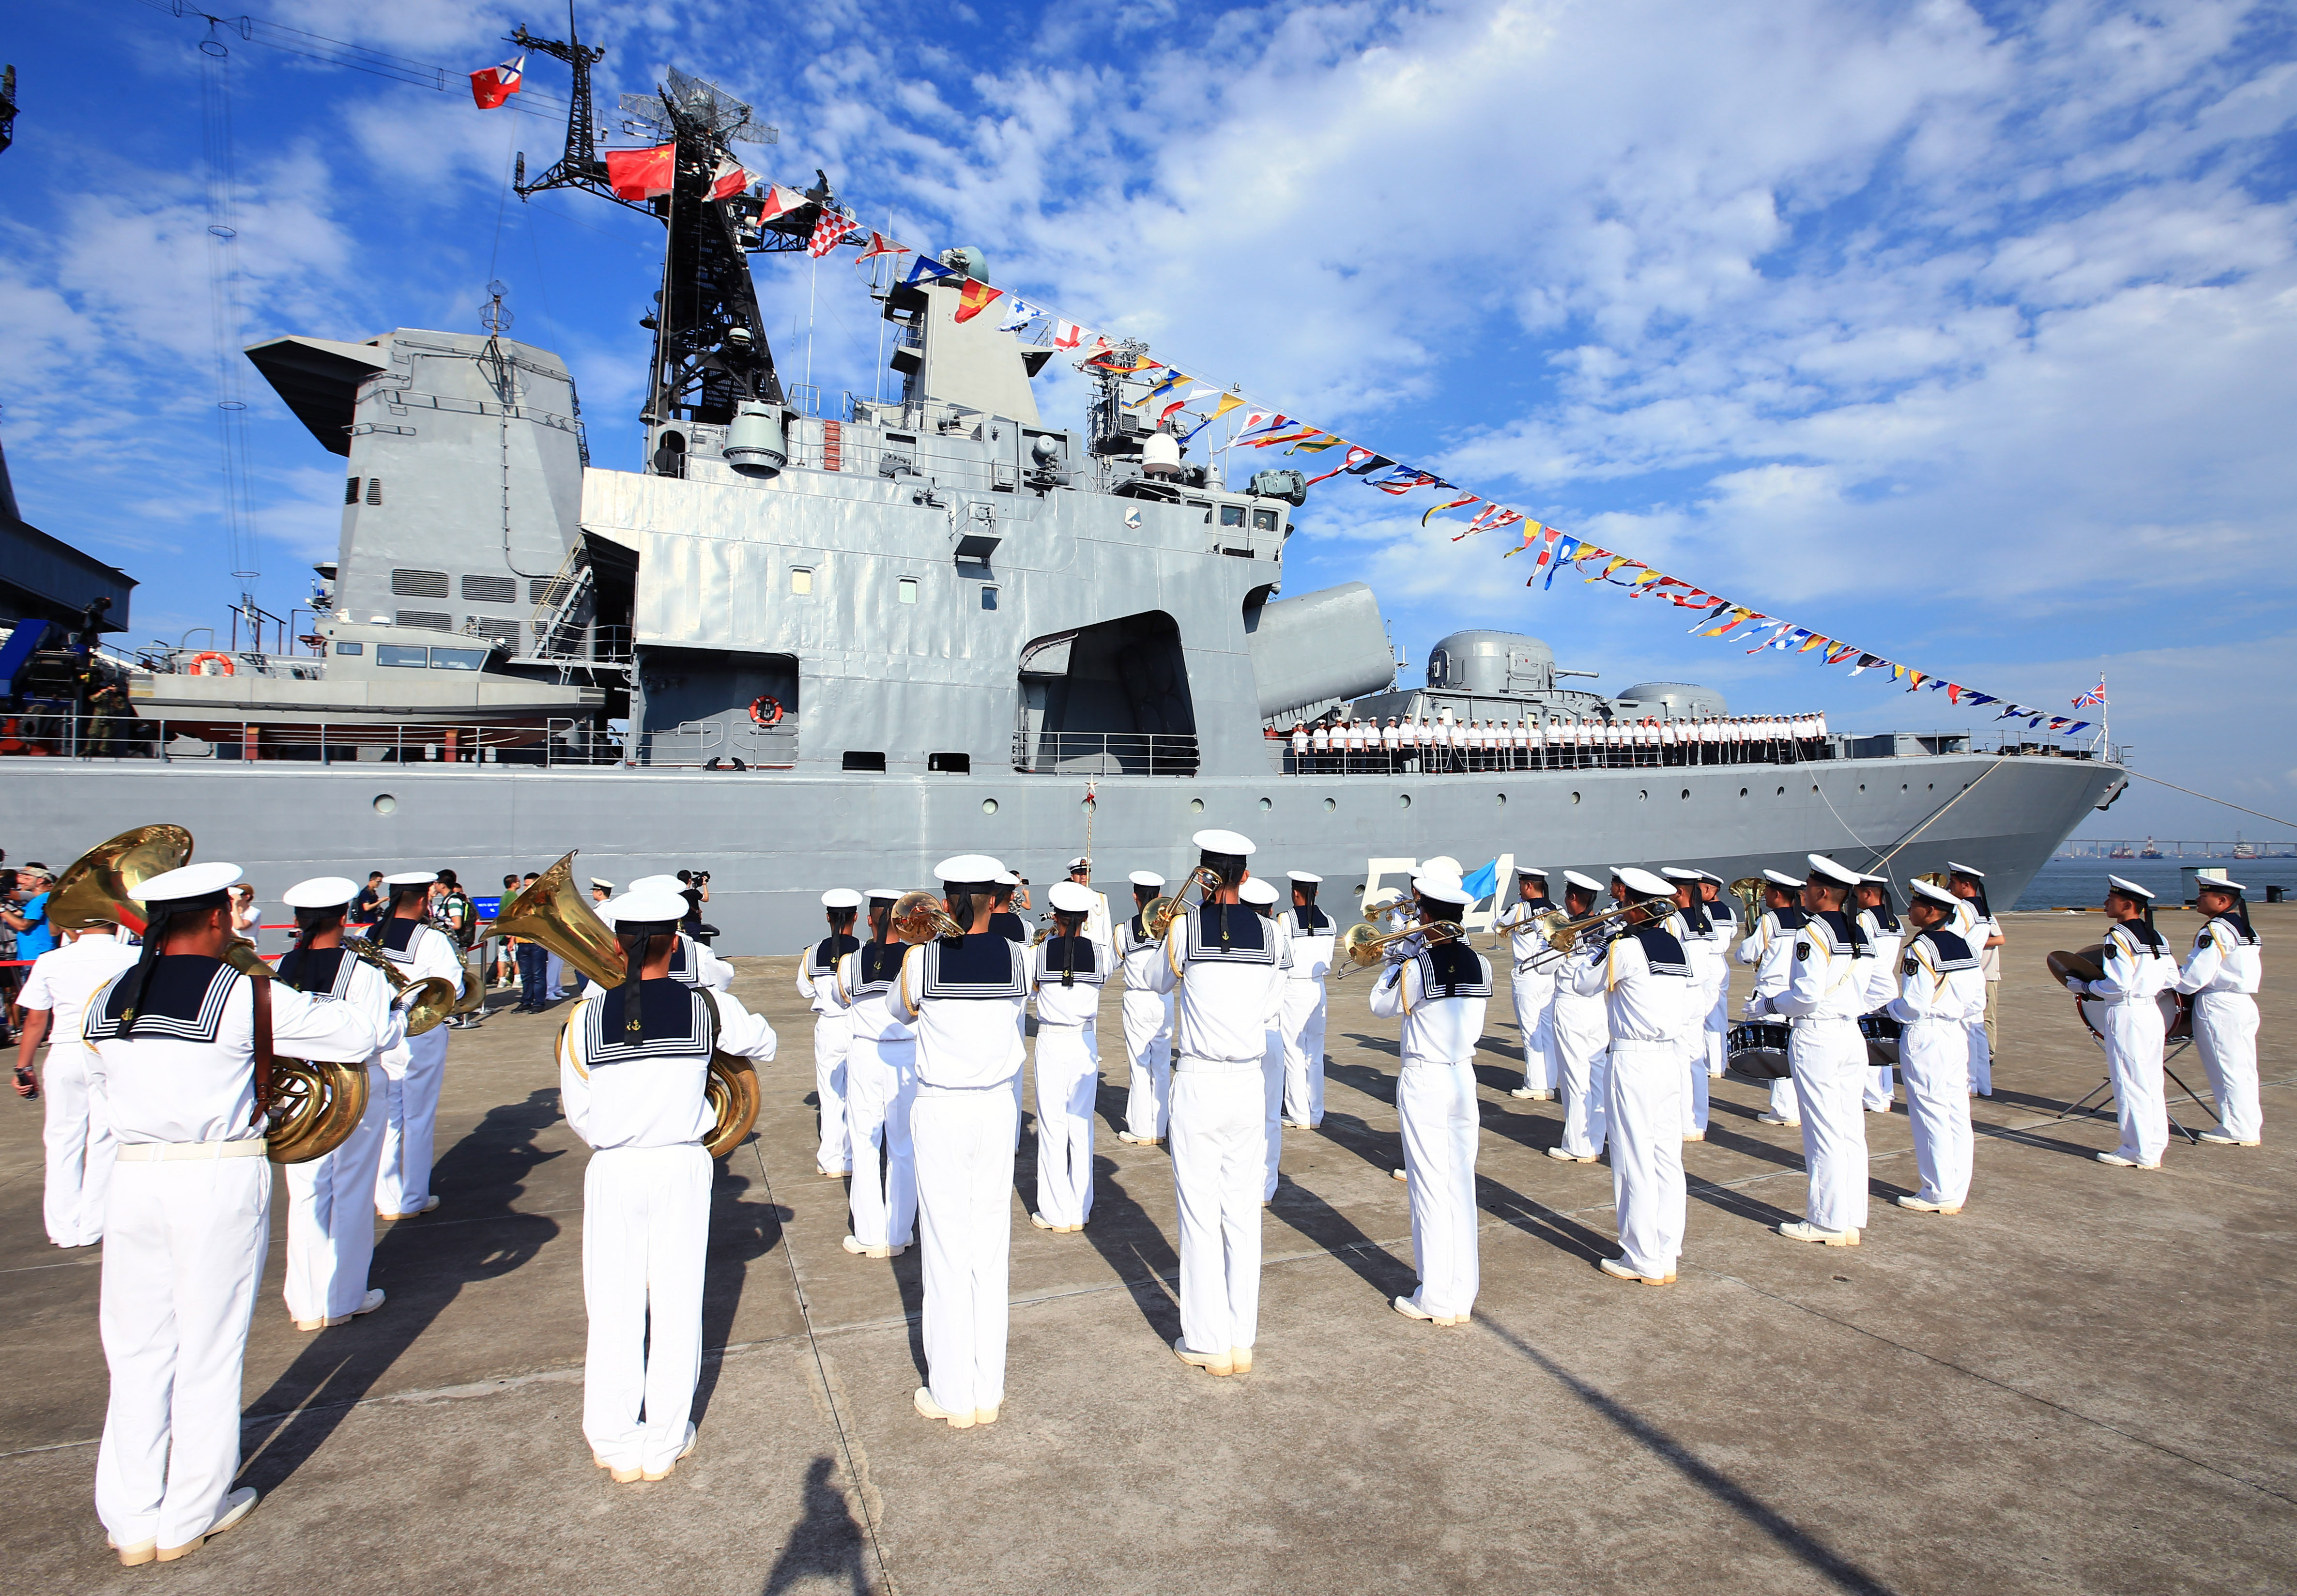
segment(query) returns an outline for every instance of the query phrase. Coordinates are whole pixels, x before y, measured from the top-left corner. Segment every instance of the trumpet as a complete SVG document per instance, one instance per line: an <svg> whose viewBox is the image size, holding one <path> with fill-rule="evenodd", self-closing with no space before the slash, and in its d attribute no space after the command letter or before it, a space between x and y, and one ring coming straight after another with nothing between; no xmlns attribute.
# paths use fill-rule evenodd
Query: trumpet
<svg viewBox="0 0 2297 1596"><path fill-rule="evenodd" d="M934 893L918 889L903 894L893 905L889 926L895 939L909 945L921 945L939 939L961 937L967 934L945 910Z"/></svg>
<svg viewBox="0 0 2297 1596"><path fill-rule="evenodd" d="M1177 893L1155 899L1140 911L1143 927L1152 936L1161 939L1181 917L1202 903L1204 894L1216 890L1220 884L1219 876L1208 867L1199 866L1190 871ZM1188 895L1193 890L1199 894L1197 904L1187 901Z"/></svg>
<svg viewBox="0 0 2297 1596"><path fill-rule="evenodd" d="M432 976L416 983L399 972L395 964L366 938L346 938L342 945L363 961L378 969L393 989L396 1001L403 1007L407 1015L406 1035L422 1035L458 1010L457 989L442 977Z"/></svg>
<svg viewBox="0 0 2297 1596"><path fill-rule="evenodd" d="M1456 922L1430 920L1384 934L1366 921L1350 926L1336 940L1335 953L1351 961L1351 969L1342 971L1333 979L1343 979L1355 969L1367 968L1383 962L1385 949L1390 944L1418 934L1432 942L1460 941L1464 933Z"/></svg>

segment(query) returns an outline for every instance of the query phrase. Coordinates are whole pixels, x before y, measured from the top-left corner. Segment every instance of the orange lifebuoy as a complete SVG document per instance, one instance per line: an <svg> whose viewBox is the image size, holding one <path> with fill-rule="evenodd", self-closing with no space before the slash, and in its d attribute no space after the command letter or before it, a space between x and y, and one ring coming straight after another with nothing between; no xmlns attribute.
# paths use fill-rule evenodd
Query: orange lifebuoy
<svg viewBox="0 0 2297 1596"><path fill-rule="evenodd" d="M192 674L233 676L235 672L234 662L228 656L219 652L210 650L194 654L191 662ZM220 667L220 670L210 670L200 669L210 662Z"/></svg>
<svg viewBox="0 0 2297 1596"><path fill-rule="evenodd" d="M770 728L778 723L784 715L784 709L777 698L768 695L759 696L751 703L748 711L749 716L753 724L762 728Z"/></svg>

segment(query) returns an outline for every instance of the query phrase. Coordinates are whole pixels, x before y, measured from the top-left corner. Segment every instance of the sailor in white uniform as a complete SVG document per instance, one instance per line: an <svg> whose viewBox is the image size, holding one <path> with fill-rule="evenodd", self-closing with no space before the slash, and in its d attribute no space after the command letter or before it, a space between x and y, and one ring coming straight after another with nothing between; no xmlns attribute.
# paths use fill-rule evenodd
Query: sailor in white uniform
<svg viewBox="0 0 2297 1596"><path fill-rule="evenodd" d="M1280 997L1281 950L1275 926L1239 900L1254 843L1233 831L1205 830L1191 840L1221 883L1198 909L1173 922L1165 940L1165 956L1152 975L1158 991L1177 991L1170 1134L1179 1222L1181 1335L1173 1345L1179 1358L1220 1377L1250 1370L1256 1334L1266 1150L1264 1074L1269 1014Z"/></svg>
<svg viewBox="0 0 2297 1596"><path fill-rule="evenodd" d="M2262 1122L2256 1051L2259 1017L2255 996L2261 985L2261 945L2248 917L2242 883L2204 876L2196 881L2197 907L2207 917L2177 983L2178 991L2193 995L2192 1032L2210 1077L2222 1128L2201 1131L2201 1140L2219 1145L2257 1146L2261 1143Z"/></svg>
<svg viewBox="0 0 2297 1596"><path fill-rule="evenodd" d="M239 1464L243 1351L263 1271L272 1183L262 1104L273 1051L291 1057L366 1057L380 1041L356 1005L320 1002L223 961L233 937L226 889L241 878L236 865L196 864L150 878L132 893L148 917L138 962L109 979L88 1000L81 1036L97 1052L90 1088L106 1105L119 1145L104 1227L99 1323L111 1378L110 1400L96 1462L95 1506L123 1565L180 1559L244 1518L257 1500L252 1488L231 1489Z"/></svg>
<svg viewBox="0 0 2297 1596"><path fill-rule="evenodd" d="M720 992L730 991L735 972L733 967L682 929L679 933L670 967L671 977L688 985L701 984ZM655 888L681 894L687 885L672 874L661 874L639 878L629 884L627 893ZM605 888L604 899L614 899L612 884L592 878L592 889ZM600 995L595 983L586 983L580 996Z"/></svg>
<svg viewBox="0 0 2297 1596"><path fill-rule="evenodd" d="M687 901L675 893L635 888L621 899L613 928L625 961L625 980L613 991L580 1000L561 1033L558 1053L562 1107L571 1129L593 1149L584 1178L582 1263L588 1327L581 1427L596 1459L617 1484L664 1478L695 1444L690 1415L702 1353L702 1310L713 1165L704 1144L716 1121L705 1092L713 1050L760 1061L773 1058L778 1041L770 1025L732 997L671 978L668 967Z"/></svg>
<svg viewBox="0 0 2297 1596"><path fill-rule="evenodd" d="M1479 1287L1478 1223L1475 1183L1480 1120L1473 1065L1492 988L1492 965L1463 941L1431 942L1409 958L1389 963L1370 996L1371 1010L1380 1017L1403 1017L1396 1098L1409 1187L1412 1244L1419 1287L1412 1295L1393 1299L1395 1312L1445 1327L1467 1323ZM1412 880L1421 921L1460 922L1474 897L1455 876L1422 874Z"/></svg>
<svg viewBox="0 0 2297 1596"><path fill-rule="evenodd" d="M1170 1103L1170 1038L1173 1002L1170 993L1153 985L1155 967L1164 959L1162 940L1148 934L1140 914L1164 891L1165 878L1152 871L1133 871L1129 876L1136 907L1135 916L1116 928L1116 953L1125 979L1120 1015L1130 1072L1125 1128L1118 1132L1120 1141L1143 1145L1159 1144L1165 1135Z"/></svg>
<svg viewBox="0 0 2297 1596"><path fill-rule="evenodd" d="M839 1178L848 1174L852 1163L845 1103L847 1058L852 1035L851 1019L836 1000L833 983L838 961L861 945L852 932L862 898L851 889L832 889L820 895L830 934L801 952L795 985L815 1015L813 1053L819 1131L816 1165L824 1177Z"/></svg>
<svg viewBox="0 0 2297 1596"><path fill-rule="evenodd" d="M1609 1019L1606 1003L1600 994L1579 992L1572 979L1572 965L1581 955L1576 952L1555 964L1550 1026L1552 1075L1563 1103L1564 1118L1560 1146L1546 1149L1549 1156L1573 1163L1593 1163L1601 1156L1609 1138ZM1563 905L1568 918L1580 919L1593 913L1604 889L1599 882L1577 872L1566 870ZM1580 934L1580 950L1603 945L1605 938L1599 928Z"/></svg>
<svg viewBox="0 0 2297 1596"><path fill-rule="evenodd" d="M19 1066L27 1070L44 1037L49 1044L43 1071L45 1176L42 1213L48 1239L60 1247L75 1248L100 1243L116 1146L109 1117L102 1100L88 1088L95 1054L81 1038L86 1006L92 991L136 960L137 951L116 934L117 926L102 921L55 927L63 942L36 958L17 999L23 1016L19 1041ZM53 894L49 914L55 920Z"/></svg>
<svg viewBox="0 0 2297 1596"><path fill-rule="evenodd" d="M1114 928L1107 896L1091 886L1092 862L1088 857L1080 856L1070 860L1067 868L1067 880L1087 893L1092 901L1084 923L1083 934L1103 950L1106 956L1100 963L1104 973L1114 967Z"/></svg>
<svg viewBox="0 0 2297 1596"><path fill-rule="evenodd" d="M2163 1083L2165 1019L2160 997L2177 983L2179 970L2152 919L2153 893L2128 879L2111 875L2104 909L2114 924L2106 935L2103 977L2094 983L2067 976L2067 990L2104 1006L2099 1026L2119 1111L2120 1139L2116 1151L2095 1155L2100 1162L2120 1167L2158 1170L2169 1137Z"/></svg>
<svg viewBox="0 0 2297 1596"><path fill-rule="evenodd" d="M873 889L866 895L870 940L840 958L832 989L851 1021L852 1035L846 1066L846 1107L852 1173L849 1184L850 1230L842 1245L847 1253L885 1259L903 1253L913 1239L918 1201L910 1122L916 1089L914 1027L893 1013L890 1000L909 947L892 936L891 914L902 893L894 889Z"/></svg>
<svg viewBox="0 0 2297 1596"><path fill-rule="evenodd" d="M1510 1092L1516 1098L1549 1101L1557 1096L1551 1025L1556 991L1556 961L1545 938L1536 928L1536 919L1554 909L1548 897L1548 870L1521 866L1517 870L1519 897L1498 916L1494 927L1509 933L1509 950L1512 964L1511 997L1525 1058L1524 1082Z"/></svg>
<svg viewBox="0 0 2297 1596"><path fill-rule="evenodd" d="M1600 1264L1612 1277L1659 1287L1675 1282L1685 1230L1687 1195L1682 1159L1682 1095L1688 1087L1684 1055L1699 1020L1699 995L1688 957L1667 926L1674 903L1673 884L1651 872L1628 866L1614 872L1633 907L1626 922L1589 957L1574 955L1566 975L1577 996L1600 1000L1605 1006L1609 1035L1608 1123L1621 1255Z"/></svg>
<svg viewBox="0 0 2297 1596"><path fill-rule="evenodd" d="M1890 881L1886 876L1864 875L1853 893L1856 920L1874 952L1865 1014L1882 1014L1900 994L1899 952L1906 934L1890 897ZM1871 1062L1871 1053L1862 1105L1868 1113L1889 1113L1896 1098L1892 1065Z"/></svg>
<svg viewBox="0 0 2297 1596"><path fill-rule="evenodd" d="M1898 1057L1921 1189L1915 1195L1898 1197L1898 1205L1916 1211L1950 1215L1960 1213L1967 1198L1972 1167L1972 1133L1969 1110L1967 1023L1973 1009L1982 1015L1984 999L1981 969L1974 953L1951 926L1957 899L1927 882L1913 882L1906 917L1910 930L1898 961L1898 992L1885 1011L1902 1024Z"/></svg>
<svg viewBox="0 0 2297 1596"><path fill-rule="evenodd" d="M276 974L279 983L323 1001L350 1003L359 1009L378 1038L375 1049L364 1058L338 1061L364 1064L369 1090L365 1114L346 1140L321 1157L283 1166L288 1201L284 1296L297 1330L316 1331L375 1310L384 1302L384 1292L367 1284L375 1237L375 1187L383 1146L386 1082L382 1056L403 1039L406 1017L386 977L344 941L344 918L359 888L349 876L300 881L282 896L297 920L298 944L280 959Z"/></svg>
<svg viewBox="0 0 2297 1596"><path fill-rule="evenodd" d="M1239 888L1238 900L1272 924L1279 947L1279 964L1286 977L1271 990L1271 1006L1265 1020L1265 1051L1264 1055L1264 1131L1265 1140L1265 1164L1263 1204L1272 1202L1279 1182L1280 1159L1285 1059L1282 1007L1289 979L1291 955L1289 934L1277 914L1278 892L1272 884L1264 878L1249 877Z"/></svg>
<svg viewBox="0 0 2297 1596"><path fill-rule="evenodd" d="M375 1191L376 1210L385 1221L408 1220L437 1209L440 1199L430 1190L436 1120L449 1045L449 1026L444 1024L383 1049L384 1123ZM387 917L369 932L372 942L412 983L437 976L461 990L465 974L452 939L424 922L430 886L437 879L436 871L413 871L386 876L391 902Z"/></svg>
<svg viewBox="0 0 2297 1596"><path fill-rule="evenodd" d="M1779 1233L1791 1239L1837 1246L1857 1246L1868 1217L1868 1161L1862 1098L1866 1073L1865 1041L1857 1024L1871 986L1873 949L1844 907L1860 876L1823 855L1812 854L1802 903L1808 917L1793 936L1782 991L1756 999L1759 1013L1786 1016L1791 1021L1790 1057L1800 1113L1808 1189L1806 1220L1781 1224Z"/></svg>
<svg viewBox="0 0 2297 1596"><path fill-rule="evenodd" d="M1021 1018L1031 984L1027 949L990 929L998 860L976 853L946 859L936 867L947 911L967 934L910 948L889 1002L893 1015L916 1026L918 1084L910 1126L918 1174L924 1301L921 1322L929 1382L913 1394L919 1415L963 1429L996 1420L1004 1396L1014 1156L1017 1133L1015 1082L1025 1063Z"/></svg>
<svg viewBox="0 0 2297 1596"><path fill-rule="evenodd" d="M1679 867L1666 867L1659 874L1674 887L1676 910L1673 930L1683 945L1690 968L1695 1023L1685 1034L1685 1089L1683 1100L1683 1139L1688 1142L1704 1142L1709 1123L1709 1092L1707 1063L1705 1020L1717 983L1726 981L1727 926L1718 929L1709 916L1707 902L1700 889L1705 878L1700 871Z"/></svg>
<svg viewBox="0 0 2297 1596"><path fill-rule="evenodd" d="M1038 1019L1035 1072L1037 1099L1037 1206L1031 1222L1039 1229L1064 1232L1082 1231L1090 1218L1093 1201L1092 1149L1099 1067L1096 1023L1099 995L1108 975L1107 950L1084 931L1099 895L1072 880L1055 884L1047 893L1054 918L1055 932L1032 951L1031 977Z"/></svg>
<svg viewBox="0 0 2297 1596"><path fill-rule="evenodd" d="M1992 916L1986 892L1984 873L1964 864L1949 860L1949 889L1964 902L1955 927L1980 959L1988 993L1984 1014L1971 1028L1971 1065L1972 1091L1981 1097L1992 1097L1991 1063L1993 1023L2000 979L1999 951L2005 942L1998 922Z"/></svg>
<svg viewBox="0 0 2297 1596"><path fill-rule="evenodd" d="M1702 1024L1702 1041L1707 1074L1711 1082L1725 1074L1727 1063L1727 1037L1731 1021L1729 1010L1729 960L1741 931L1733 897L1723 877L1710 871L1701 871L1698 891L1713 927L1718 956Z"/></svg>
<svg viewBox="0 0 2297 1596"><path fill-rule="evenodd" d="M1338 927L1315 902L1322 877L1307 870L1288 871L1291 907L1279 919L1289 944L1291 958L1283 990L1281 1024L1284 1053L1281 1123L1293 1127L1313 1130L1321 1124L1324 1105L1324 1046L1327 1016L1327 979L1332 962Z"/></svg>
<svg viewBox="0 0 2297 1596"><path fill-rule="evenodd" d="M1736 956L1740 963L1755 967L1754 986L1742 1011L1750 1019L1769 1011L1761 1006L1784 991L1794 940L1808 917L1801 904L1802 882L1781 871L1765 868L1764 909L1751 933L1740 942ZM1800 1126L1801 1113L1791 1074L1771 1081L1768 1108L1756 1116L1758 1122L1779 1126Z"/></svg>

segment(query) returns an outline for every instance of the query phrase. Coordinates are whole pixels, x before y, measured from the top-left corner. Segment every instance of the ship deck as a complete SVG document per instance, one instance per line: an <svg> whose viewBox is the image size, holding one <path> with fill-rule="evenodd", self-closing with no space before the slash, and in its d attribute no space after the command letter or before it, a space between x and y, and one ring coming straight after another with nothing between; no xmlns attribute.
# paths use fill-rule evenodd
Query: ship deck
<svg viewBox="0 0 2297 1596"><path fill-rule="evenodd" d="M2040 972L2042 952L2096 940L2095 917L2009 915L1996 1098L1980 1103L1973 1204L1955 1220L1883 1205L1914 1184L1904 1112L1868 1119L1877 1208L1864 1246L1819 1250L1768 1233L1801 1207L1799 1143L1754 1119L1761 1095L1735 1079L1719 1085L1710 1139L1686 1148L1693 1202L1680 1285L1663 1291L1616 1284L1595 1270L1613 1234L1608 1171L1552 1161L1558 1106L1510 1099L1519 1057L1501 998L1480 1059L1483 1290L1470 1327L1432 1330L1387 1309L1412 1281L1393 1098L1395 1024L1369 1017L1363 977L1335 987L1326 1125L1286 1135L1282 1187L1266 1218L1262 1329L1255 1372L1218 1381L1177 1363L1173 1198L1164 1152L1116 1142L1125 1082L1112 993L1105 1011L1097 1210L1085 1233L1054 1237L1028 1225L1032 1143L1024 1137L1014 1206L1010 1382L1000 1423L959 1434L918 1419L917 1256L871 1263L843 1254L843 1189L812 1173L810 1033L782 959L741 959L738 988L782 1032L757 1133L718 1176L697 1450L665 1483L617 1488L592 1466L580 1434L581 1147L556 1114L548 1048L558 1020L503 1015L454 1040L439 1136L440 1210L386 1234L373 1274L391 1300L374 1317L307 1337L286 1320L276 1234L247 1362L244 1475L267 1498L248 1523L180 1565L121 1570L88 1501L106 1386L95 1326L97 1259L41 1240L37 1107L0 1110L0 1326L15 1370L0 1398L0 1489L14 1505L0 1534L12 1589L363 1593L541 1587L598 1592L1530 1590L1673 1592L2266 1591L2297 1585L2297 1277L2288 1247L2297 1115L2297 1008L2277 968L2262 1001L2267 1147L2173 1148L2158 1175L2104 1168L2111 1122L2053 1117L2100 1079L2101 1056ZM2257 910L2268 947L2290 946L2297 908ZM2206 1090L2190 1051L2173 1067ZM2194 922L2163 913L2174 943Z"/></svg>

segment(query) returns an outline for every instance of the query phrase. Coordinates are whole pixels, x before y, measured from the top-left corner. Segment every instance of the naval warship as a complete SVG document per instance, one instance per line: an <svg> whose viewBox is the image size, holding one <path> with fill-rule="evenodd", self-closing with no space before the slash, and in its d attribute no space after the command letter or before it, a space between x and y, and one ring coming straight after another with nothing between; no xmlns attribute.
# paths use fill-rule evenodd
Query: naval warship
<svg viewBox="0 0 2297 1596"><path fill-rule="evenodd" d="M1264 471L1238 484L1136 406L1140 383L1100 363L1082 427L1044 420L1033 385L1056 350L960 312L962 278L876 285L900 397L833 401L781 379L755 299L751 258L795 253L836 200L827 177L778 215L759 189L721 193L732 142L758 136L746 105L676 71L657 95L622 102L677 152L671 190L638 205L665 227L640 470L591 462L572 374L554 352L509 337L498 298L482 333L403 329L361 339L280 336L245 352L318 445L346 462L338 559L326 564L304 652L161 650L126 673L136 721L63 757L5 761L12 836L59 854L142 822L175 820L195 832L201 856L241 861L264 897L311 873L451 865L472 884L578 850L580 876L707 869L721 951L786 951L817 933L823 889L927 884L943 856L984 851L1041 884L1086 852L1121 897L1126 870L1184 871L1193 831L1223 826L1254 837L1263 869L1317 871L1333 911L1428 857L1516 864L1602 871L1613 862L1678 862L1737 878L1819 851L1904 879L1958 859L1989 872L2005 903L2126 776L2108 759L1978 752L1966 732L1830 736L1794 762L1377 775L1298 773L1273 730L1321 713L1542 720L1727 714L1720 694L1667 682L1599 694L1534 637L1460 631L1428 650L1425 683L1404 687L1375 595L1362 582L1288 595L1284 561L1305 495L1297 473ZM618 204L592 131L589 46L518 34L517 43L574 68L564 156L519 191L580 187ZM969 278L986 276L979 251L942 257Z"/></svg>

